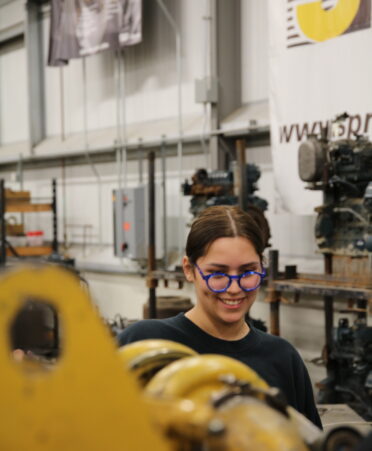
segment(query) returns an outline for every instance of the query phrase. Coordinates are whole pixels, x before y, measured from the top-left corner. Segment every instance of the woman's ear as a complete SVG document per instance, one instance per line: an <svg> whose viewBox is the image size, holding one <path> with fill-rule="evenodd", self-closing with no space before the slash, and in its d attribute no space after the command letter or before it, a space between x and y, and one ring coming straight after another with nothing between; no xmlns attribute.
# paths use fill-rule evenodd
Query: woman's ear
<svg viewBox="0 0 372 451"><path fill-rule="evenodd" d="M187 281L189 282L193 282L194 280L194 268L189 259L187 256L184 256L182 261L182 265L185 276Z"/></svg>

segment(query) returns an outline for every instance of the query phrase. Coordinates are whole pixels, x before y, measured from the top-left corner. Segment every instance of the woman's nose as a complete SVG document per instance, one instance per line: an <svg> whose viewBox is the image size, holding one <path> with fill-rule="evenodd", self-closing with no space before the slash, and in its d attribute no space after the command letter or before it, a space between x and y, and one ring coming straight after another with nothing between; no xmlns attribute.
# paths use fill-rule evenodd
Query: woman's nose
<svg viewBox="0 0 372 451"><path fill-rule="evenodd" d="M238 279L233 279L231 284L227 291L231 293L237 293L241 291L241 289L238 282Z"/></svg>

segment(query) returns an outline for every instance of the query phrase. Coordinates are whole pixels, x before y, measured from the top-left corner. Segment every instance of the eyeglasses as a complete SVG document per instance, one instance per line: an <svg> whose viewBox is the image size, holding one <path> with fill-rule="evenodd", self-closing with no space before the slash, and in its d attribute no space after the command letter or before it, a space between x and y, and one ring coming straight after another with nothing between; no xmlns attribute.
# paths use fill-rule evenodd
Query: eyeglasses
<svg viewBox="0 0 372 451"><path fill-rule="evenodd" d="M266 275L266 271L264 268L262 273L255 271L247 271L239 275L230 275L223 273L217 272L207 275L204 274L197 264L195 265L204 281L205 281L207 286L212 292L219 293L226 292L231 285L233 280L237 280L239 286L242 290L247 292L252 291L258 288L261 284L263 279Z"/></svg>

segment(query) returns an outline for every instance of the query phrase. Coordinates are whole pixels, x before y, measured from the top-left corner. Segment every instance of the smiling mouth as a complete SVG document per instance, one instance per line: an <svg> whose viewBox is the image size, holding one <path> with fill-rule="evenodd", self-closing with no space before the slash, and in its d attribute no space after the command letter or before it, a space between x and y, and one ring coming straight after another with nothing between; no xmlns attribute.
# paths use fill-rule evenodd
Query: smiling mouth
<svg viewBox="0 0 372 451"><path fill-rule="evenodd" d="M240 304L244 301L245 298L233 299L220 299L222 298L218 299L223 303L230 306L236 306Z"/></svg>

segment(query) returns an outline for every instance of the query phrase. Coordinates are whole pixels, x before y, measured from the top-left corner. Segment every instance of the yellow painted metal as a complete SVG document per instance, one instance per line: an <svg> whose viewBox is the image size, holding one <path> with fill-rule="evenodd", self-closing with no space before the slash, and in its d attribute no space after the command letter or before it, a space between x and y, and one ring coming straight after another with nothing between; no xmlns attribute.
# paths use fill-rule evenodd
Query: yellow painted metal
<svg viewBox="0 0 372 451"><path fill-rule="evenodd" d="M240 362L225 356L213 355L201 355L181 359L166 366L153 377L144 389L155 420L164 434L173 438L175 448L181 444L190 443L200 443L207 449L235 451L309 451L297 427L296 423L288 416L268 405L262 393L268 390L268 385L252 370ZM235 380L248 383L259 392L251 395L239 394L239 389L235 389L228 381ZM213 401L231 393L235 394L220 404L214 405Z"/></svg>
<svg viewBox="0 0 372 451"><path fill-rule="evenodd" d="M234 376L236 379L250 383L255 387L267 390L268 386L251 368L236 360L226 356L209 354L211 355L204 355L188 357L174 362L170 364L157 373L151 380L146 387L146 393L156 396L161 396L173 398L190 398L202 401L208 400L212 392L222 390L226 385L221 378L225 377Z"/></svg>
<svg viewBox="0 0 372 451"><path fill-rule="evenodd" d="M142 386L146 385L156 372L172 362L181 358L198 354L194 350L182 344L168 340L160 339L148 339L132 343L119 349L119 355L124 363L125 367L131 371Z"/></svg>
<svg viewBox="0 0 372 451"><path fill-rule="evenodd" d="M227 433L224 440L225 447L230 451L246 450L251 451L309 451L293 422L277 411L258 399L251 397L226 407L224 410L219 412L218 418L225 426Z"/></svg>
<svg viewBox="0 0 372 451"><path fill-rule="evenodd" d="M170 449L168 441L156 431L151 419L149 410L132 375L126 370L117 355L115 344L94 310L86 293L81 290L75 276L54 267L36 269L29 268L8 273L0 282L0 361L1 374L0 395L0 449L8 451L84 451L101 451L105 449L112 449L165 451ZM35 299L49 303L57 309L63 332L62 354L55 366L49 371L27 371L22 362L15 361L12 357L10 346L9 326L26 299Z"/></svg>

